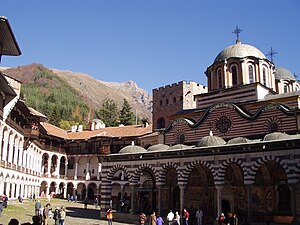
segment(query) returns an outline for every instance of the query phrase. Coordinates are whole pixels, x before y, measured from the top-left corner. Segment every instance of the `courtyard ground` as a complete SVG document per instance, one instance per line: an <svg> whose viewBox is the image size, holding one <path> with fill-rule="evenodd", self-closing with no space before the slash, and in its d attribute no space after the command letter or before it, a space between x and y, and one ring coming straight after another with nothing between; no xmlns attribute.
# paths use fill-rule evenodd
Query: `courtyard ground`
<svg viewBox="0 0 300 225"><path fill-rule="evenodd" d="M104 212L100 213L99 207L95 209L94 205L88 205L88 209L84 209L83 203L79 202L68 202L67 200L55 199L51 199L51 206L53 210L57 207L65 206L66 210L66 218L65 225L107 225L107 221L104 216L106 216ZM27 200L24 200L22 204L17 201L9 201L8 208L4 209L0 218L0 224L7 225L11 218L15 218L19 220L20 224L27 222L32 222L32 217L35 211L34 208L35 202ZM138 224L138 216L125 213L114 213L114 217L113 222L114 225L122 225L126 224L130 225L134 224ZM40 199L43 208L48 202L44 199ZM49 218L49 225L54 225L54 220Z"/></svg>

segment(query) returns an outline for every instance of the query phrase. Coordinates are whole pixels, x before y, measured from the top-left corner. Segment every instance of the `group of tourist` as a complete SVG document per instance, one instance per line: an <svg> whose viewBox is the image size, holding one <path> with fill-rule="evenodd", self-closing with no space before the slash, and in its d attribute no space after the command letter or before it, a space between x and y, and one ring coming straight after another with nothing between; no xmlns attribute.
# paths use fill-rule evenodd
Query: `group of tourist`
<svg viewBox="0 0 300 225"><path fill-rule="evenodd" d="M55 225L64 225L64 223L66 216L65 208L62 205L60 208L58 207L57 206L53 213L52 210L50 203L47 203L43 209L42 210L41 202L38 200L35 204L35 215L39 217L41 222L44 224L42 225L48 225L48 223L49 219L53 218L55 222Z"/></svg>
<svg viewBox="0 0 300 225"><path fill-rule="evenodd" d="M227 217L226 215L225 217L224 213L221 213L219 217L218 218L218 224L221 225L238 225L238 220L237 215L232 213L228 213Z"/></svg>

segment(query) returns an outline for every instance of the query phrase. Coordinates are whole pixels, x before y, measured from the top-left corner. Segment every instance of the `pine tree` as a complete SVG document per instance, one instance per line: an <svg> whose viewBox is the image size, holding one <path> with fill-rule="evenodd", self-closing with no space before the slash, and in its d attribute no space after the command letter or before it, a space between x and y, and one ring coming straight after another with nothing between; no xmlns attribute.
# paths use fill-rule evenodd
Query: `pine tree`
<svg viewBox="0 0 300 225"><path fill-rule="evenodd" d="M98 117L105 123L107 127L116 126L118 126L119 122L119 114L117 105L114 101L110 99L106 99L102 104L102 106L97 112Z"/></svg>
<svg viewBox="0 0 300 225"><path fill-rule="evenodd" d="M130 125L134 124L134 113L132 112L132 108L126 99L124 98L123 106L121 110L120 109L120 113L119 120L120 118L120 123L124 125Z"/></svg>

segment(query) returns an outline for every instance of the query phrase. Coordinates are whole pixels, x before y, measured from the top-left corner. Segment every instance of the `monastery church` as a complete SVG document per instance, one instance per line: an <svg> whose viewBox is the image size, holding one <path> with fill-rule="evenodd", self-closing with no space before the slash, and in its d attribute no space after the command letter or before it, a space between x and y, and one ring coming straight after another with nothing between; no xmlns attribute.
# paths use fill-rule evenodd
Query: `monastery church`
<svg viewBox="0 0 300 225"><path fill-rule="evenodd" d="M40 197L52 196L58 198L77 197L79 202L87 198L92 203L96 197L100 200L100 208L104 210L111 206L115 210L127 213L151 213L155 211L165 216L170 209L180 212L185 208L191 211L197 208L202 208L205 224L211 223L221 213L236 213L241 221L290 223L297 224L300 220L300 118L300 83L288 69L278 67L254 46L242 43L238 36L235 43L223 49L208 67L203 75L207 78L207 86L194 82L181 81L177 83L153 89L153 107L152 124L112 127L106 127L101 120L92 120L89 130L83 130L81 126L75 127L69 132L54 126L47 122L47 116L28 106L20 97L21 82L0 71L0 194L5 194L11 199L28 198L34 194ZM20 56L21 52L9 22L6 17L0 17L0 56Z"/></svg>

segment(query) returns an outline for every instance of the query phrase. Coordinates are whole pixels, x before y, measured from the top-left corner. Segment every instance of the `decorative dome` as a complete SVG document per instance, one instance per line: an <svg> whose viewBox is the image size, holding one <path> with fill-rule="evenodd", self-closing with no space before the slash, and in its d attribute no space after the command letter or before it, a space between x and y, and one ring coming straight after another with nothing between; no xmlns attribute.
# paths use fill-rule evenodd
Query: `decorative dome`
<svg viewBox="0 0 300 225"><path fill-rule="evenodd" d="M144 153L148 151L142 147L133 145L128 145L130 146L126 146L119 151L119 153L123 154L130 153Z"/></svg>
<svg viewBox="0 0 300 225"><path fill-rule="evenodd" d="M252 142L250 140L244 137L237 137L235 138L234 138L228 141L227 144L239 144Z"/></svg>
<svg viewBox="0 0 300 225"><path fill-rule="evenodd" d="M277 80L293 80L293 81L297 80L293 74L292 73L292 72L284 68L280 67L278 67L277 69L276 67L275 78Z"/></svg>
<svg viewBox="0 0 300 225"><path fill-rule="evenodd" d="M169 149L169 146L164 144L155 144L157 145L150 146L147 150L148 152L153 151L161 151Z"/></svg>
<svg viewBox="0 0 300 225"><path fill-rule="evenodd" d="M279 132L272 132L274 133L270 133L266 135L265 136L263 140L264 141L280 140L285 139L289 139L290 137L291 136L285 133Z"/></svg>
<svg viewBox="0 0 300 225"><path fill-rule="evenodd" d="M241 44L240 40L239 42L238 40L237 43L226 48L218 54L214 61L214 62L226 60L233 57L238 58L243 58L251 56L254 57L261 59L266 59L265 55L258 49L256 47L249 45L245 44Z"/></svg>
<svg viewBox="0 0 300 225"><path fill-rule="evenodd" d="M197 143L196 147L204 147L213 146L224 145L226 143L222 138L217 136L209 135L204 137Z"/></svg>
<svg viewBox="0 0 300 225"><path fill-rule="evenodd" d="M191 146L189 146L181 144L177 144L177 145L172 146L167 149L169 150L184 149L191 148Z"/></svg>

